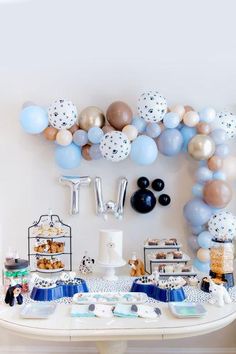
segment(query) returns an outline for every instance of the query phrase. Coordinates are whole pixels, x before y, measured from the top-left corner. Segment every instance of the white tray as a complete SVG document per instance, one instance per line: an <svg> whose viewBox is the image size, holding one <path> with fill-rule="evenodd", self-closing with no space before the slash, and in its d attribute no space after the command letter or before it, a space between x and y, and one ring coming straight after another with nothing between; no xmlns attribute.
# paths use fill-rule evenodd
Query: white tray
<svg viewBox="0 0 236 354"><path fill-rule="evenodd" d="M181 272L165 273L159 273L159 276L167 276L165 277L172 276L193 276L197 275L197 273L193 271L189 272Z"/></svg>
<svg viewBox="0 0 236 354"><path fill-rule="evenodd" d="M77 304L87 304L96 303L105 304L109 304L113 305L118 303L127 304L138 304L145 303L148 299L147 294L138 292L96 292L92 293L79 293L74 295L73 298L73 302Z"/></svg>
<svg viewBox="0 0 236 354"><path fill-rule="evenodd" d="M147 249L177 249L182 248L182 244L172 245L149 245L146 243L145 242L144 247Z"/></svg>
<svg viewBox="0 0 236 354"><path fill-rule="evenodd" d="M23 308L20 313L20 316L24 318L31 319L45 319L49 317L50 315L54 313L56 306L56 304L52 303L27 303Z"/></svg>
<svg viewBox="0 0 236 354"><path fill-rule="evenodd" d="M42 273L56 273L60 272L64 270L64 268L54 269L44 269L36 268L36 271Z"/></svg>
<svg viewBox="0 0 236 354"><path fill-rule="evenodd" d="M169 308L172 313L175 317L182 318L192 318L201 317L205 315L206 315L207 311L202 304L194 303L179 302L179 303L172 302L170 303L169 304Z"/></svg>

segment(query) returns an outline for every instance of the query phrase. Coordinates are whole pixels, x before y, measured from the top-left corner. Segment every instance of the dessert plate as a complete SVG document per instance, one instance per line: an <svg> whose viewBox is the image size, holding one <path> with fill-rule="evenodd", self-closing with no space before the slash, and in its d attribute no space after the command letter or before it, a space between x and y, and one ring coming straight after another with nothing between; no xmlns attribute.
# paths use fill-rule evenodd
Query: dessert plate
<svg viewBox="0 0 236 354"><path fill-rule="evenodd" d="M52 269L44 269L36 268L37 272L44 273L55 273L60 272L64 270L64 268Z"/></svg>
<svg viewBox="0 0 236 354"><path fill-rule="evenodd" d="M189 303L183 302L185 303L177 303L171 302L173 303L169 303L169 307L171 312L175 317L182 318L186 318L201 317L205 315L206 315L207 311L202 304L196 303Z"/></svg>

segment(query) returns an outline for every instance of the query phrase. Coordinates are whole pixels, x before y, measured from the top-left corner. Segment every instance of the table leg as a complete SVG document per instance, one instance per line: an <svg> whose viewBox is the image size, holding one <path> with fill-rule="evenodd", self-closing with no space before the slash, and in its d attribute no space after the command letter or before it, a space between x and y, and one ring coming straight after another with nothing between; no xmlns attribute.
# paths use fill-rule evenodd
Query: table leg
<svg viewBox="0 0 236 354"><path fill-rule="evenodd" d="M100 342L96 342L96 345L98 350L100 354L125 354L125 353L127 349L127 342L125 341L98 341Z"/></svg>

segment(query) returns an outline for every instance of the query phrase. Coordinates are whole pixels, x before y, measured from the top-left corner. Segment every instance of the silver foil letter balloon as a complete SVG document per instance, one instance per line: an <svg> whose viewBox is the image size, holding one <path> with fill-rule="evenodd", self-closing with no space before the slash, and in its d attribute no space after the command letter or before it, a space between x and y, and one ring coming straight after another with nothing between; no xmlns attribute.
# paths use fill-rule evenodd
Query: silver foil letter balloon
<svg viewBox="0 0 236 354"><path fill-rule="evenodd" d="M107 201L109 202L104 202L102 188L102 179L99 177L95 177L94 182L94 188L96 204L96 211L97 215L103 215L104 219L107 219L107 214L112 214L118 219L122 219L124 211L124 206L127 187L128 181L125 177L120 178L119 181L119 186L118 190L117 201L115 202L111 200Z"/></svg>
<svg viewBox="0 0 236 354"><path fill-rule="evenodd" d="M83 185L90 185L91 181L91 178L87 176L80 177L76 176L62 176L59 178L59 182L66 185L70 187L71 195L71 201L70 214L73 215L78 214L79 212L79 196L80 186Z"/></svg>

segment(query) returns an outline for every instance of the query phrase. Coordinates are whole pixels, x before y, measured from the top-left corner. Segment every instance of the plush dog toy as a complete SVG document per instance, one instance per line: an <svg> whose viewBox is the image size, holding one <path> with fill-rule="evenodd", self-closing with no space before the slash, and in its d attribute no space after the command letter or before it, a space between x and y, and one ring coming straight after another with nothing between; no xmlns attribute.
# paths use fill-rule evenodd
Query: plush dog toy
<svg viewBox="0 0 236 354"><path fill-rule="evenodd" d="M82 259L79 266L79 272L85 275L88 274L92 273L93 271L95 260L89 256L88 257L86 252Z"/></svg>
<svg viewBox="0 0 236 354"><path fill-rule="evenodd" d="M5 299L5 303L8 304L10 305L8 306L14 306L15 301L15 299L20 306L23 302L23 296L21 295L22 287L22 286L18 284L14 286L10 286L7 291Z"/></svg>
<svg viewBox="0 0 236 354"><path fill-rule="evenodd" d="M209 290L212 295L213 296L209 299L209 303L211 304L215 304L221 307L225 306L223 305L226 304L230 304L232 301L228 292L224 286L223 284L217 285L219 284L215 284L211 279L210 282Z"/></svg>
<svg viewBox="0 0 236 354"><path fill-rule="evenodd" d="M145 273L144 266L144 262L143 264L142 260L137 258L138 259L130 259L128 262L131 268L130 271L130 276L135 277L143 276Z"/></svg>

